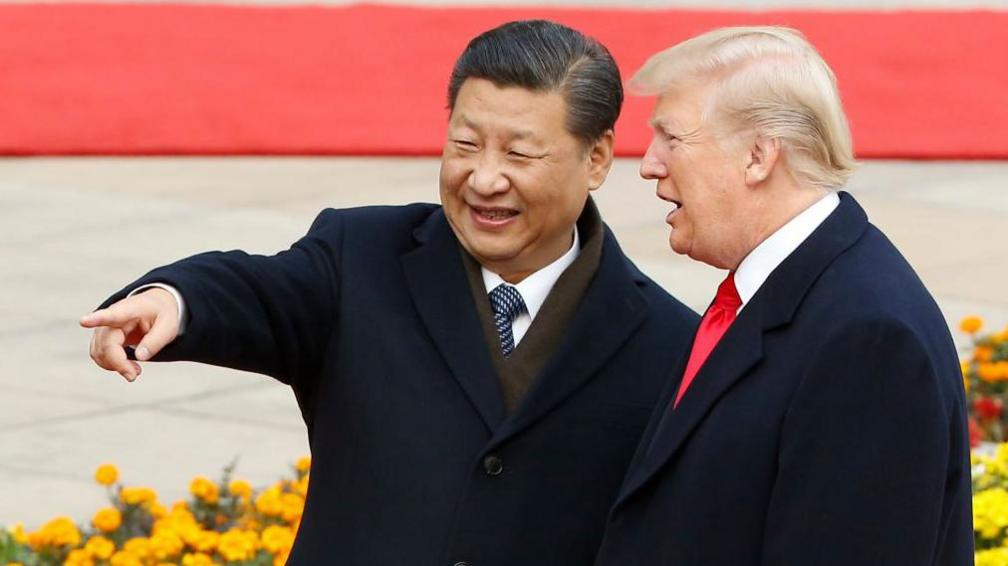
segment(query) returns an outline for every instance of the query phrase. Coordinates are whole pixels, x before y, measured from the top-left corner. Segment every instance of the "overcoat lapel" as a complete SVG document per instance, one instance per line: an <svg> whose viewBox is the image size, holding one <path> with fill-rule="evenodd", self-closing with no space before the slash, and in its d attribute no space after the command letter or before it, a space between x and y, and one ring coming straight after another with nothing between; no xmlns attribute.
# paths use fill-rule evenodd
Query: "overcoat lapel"
<svg viewBox="0 0 1008 566"><path fill-rule="evenodd" d="M647 433L615 506L617 508L659 472L682 446L724 393L747 374L764 357L763 338L765 332L789 324L800 304L823 270L864 233L868 225L864 211L848 193L841 193L840 205L795 251L778 266L745 307L711 353L677 407L671 407L679 387L669 387L652 416L653 434L647 439ZM686 365L683 361L678 369L680 375Z"/></svg>
<svg viewBox="0 0 1008 566"><path fill-rule="evenodd" d="M592 378L648 316L647 300L637 285L643 284L643 277L630 265L610 232L606 229L598 270L585 292L584 296L556 353L552 355L535 383L510 419L505 421L491 443L491 447L520 432L543 417Z"/></svg>
<svg viewBox="0 0 1008 566"><path fill-rule="evenodd" d="M403 255L401 259L407 284L420 317L426 326L434 343L446 361L453 375L467 395L491 433L498 428L505 414L499 383L490 356L463 263L457 240L442 210L438 209L413 233L419 246Z"/></svg>

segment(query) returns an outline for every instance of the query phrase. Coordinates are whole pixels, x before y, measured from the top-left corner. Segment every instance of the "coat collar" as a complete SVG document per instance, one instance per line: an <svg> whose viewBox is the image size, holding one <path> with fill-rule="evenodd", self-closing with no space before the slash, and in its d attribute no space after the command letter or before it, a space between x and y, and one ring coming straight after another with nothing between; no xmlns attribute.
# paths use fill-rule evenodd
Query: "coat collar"
<svg viewBox="0 0 1008 566"><path fill-rule="evenodd" d="M494 438L488 449L534 424L591 378L647 317L647 301L639 287L647 281L626 258L609 230L605 230L599 266L572 319L567 334L516 412L506 419L498 378L493 366L467 279L459 245L442 209L437 209L413 233L418 246L404 254L401 259L407 284L418 312L434 343Z"/></svg>
<svg viewBox="0 0 1008 566"><path fill-rule="evenodd" d="M406 282L420 317L426 326L432 340L441 353L454 375L490 432L495 430L506 415L496 373L492 363L463 263L459 245L442 209L438 208L413 233L418 246L401 256Z"/></svg>
<svg viewBox="0 0 1008 566"><path fill-rule="evenodd" d="M615 507L621 506L634 493L655 476L679 449L723 394L763 357L763 336L765 332L789 324L807 294L823 271L843 252L862 236L868 225L866 213L848 193L841 193L841 204L798 248L775 269L723 337L699 372L677 408L672 409L672 403L677 387L670 387L656 409ZM676 370L675 381L679 380L685 365L685 359Z"/></svg>

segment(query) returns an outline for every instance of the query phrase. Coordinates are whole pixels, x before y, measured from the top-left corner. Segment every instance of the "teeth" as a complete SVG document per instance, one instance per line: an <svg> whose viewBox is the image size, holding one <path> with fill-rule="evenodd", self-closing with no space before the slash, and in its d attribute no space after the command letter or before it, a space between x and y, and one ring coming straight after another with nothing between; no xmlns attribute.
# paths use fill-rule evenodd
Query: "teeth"
<svg viewBox="0 0 1008 566"><path fill-rule="evenodd" d="M504 219L509 218L515 215L516 213L512 211L502 210L481 210L480 215L487 219L494 220L500 220Z"/></svg>

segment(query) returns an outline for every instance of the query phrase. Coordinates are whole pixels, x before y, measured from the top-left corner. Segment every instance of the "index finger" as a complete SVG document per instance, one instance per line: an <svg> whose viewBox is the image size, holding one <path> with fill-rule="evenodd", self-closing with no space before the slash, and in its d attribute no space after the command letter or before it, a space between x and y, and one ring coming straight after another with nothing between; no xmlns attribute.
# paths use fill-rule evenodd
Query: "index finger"
<svg viewBox="0 0 1008 566"><path fill-rule="evenodd" d="M82 317L79 322L82 327L87 328L94 328L102 326L118 327L124 325L129 322L141 317L142 314L134 302L128 298L120 301L104 309L100 309Z"/></svg>

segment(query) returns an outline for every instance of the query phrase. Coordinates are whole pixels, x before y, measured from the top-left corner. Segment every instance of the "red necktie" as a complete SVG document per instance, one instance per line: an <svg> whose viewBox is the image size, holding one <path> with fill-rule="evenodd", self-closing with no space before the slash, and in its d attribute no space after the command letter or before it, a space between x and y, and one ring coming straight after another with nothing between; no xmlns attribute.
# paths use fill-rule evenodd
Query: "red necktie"
<svg viewBox="0 0 1008 566"><path fill-rule="evenodd" d="M720 284L715 299L706 312L698 329L674 405L677 406L702 365L706 360L718 342L736 318L736 312L742 303L734 283L734 272L730 272L724 281Z"/></svg>

